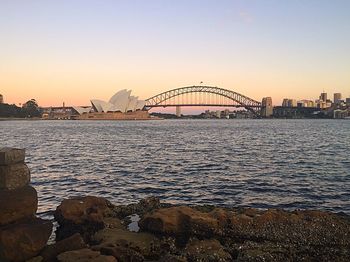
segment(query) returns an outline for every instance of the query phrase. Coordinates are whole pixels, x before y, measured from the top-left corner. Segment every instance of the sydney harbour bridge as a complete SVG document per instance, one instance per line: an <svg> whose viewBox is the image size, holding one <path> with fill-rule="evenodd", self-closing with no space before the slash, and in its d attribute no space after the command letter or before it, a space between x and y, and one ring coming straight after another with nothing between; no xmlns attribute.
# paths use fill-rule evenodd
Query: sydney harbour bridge
<svg viewBox="0 0 350 262"><path fill-rule="evenodd" d="M199 106L222 107L244 108L252 112L257 116L261 116L262 109L264 109L265 105L251 98L230 90L217 87L207 86L188 86L174 89L161 93L146 100L145 109L149 110L156 107L186 107Z"/></svg>

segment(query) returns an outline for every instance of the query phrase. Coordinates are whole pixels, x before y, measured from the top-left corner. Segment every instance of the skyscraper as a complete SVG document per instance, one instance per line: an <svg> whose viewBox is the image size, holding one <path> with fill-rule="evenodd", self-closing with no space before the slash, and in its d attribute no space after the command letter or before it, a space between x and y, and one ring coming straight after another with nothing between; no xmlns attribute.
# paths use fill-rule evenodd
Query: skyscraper
<svg viewBox="0 0 350 262"><path fill-rule="evenodd" d="M341 93L334 93L334 102L333 100L334 104L336 104L340 103L341 99L342 101L342 97Z"/></svg>
<svg viewBox="0 0 350 262"><path fill-rule="evenodd" d="M328 101L327 100L327 93L323 93L325 92L321 93L320 97L320 101L321 100L324 102Z"/></svg>
<svg viewBox="0 0 350 262"><path fill-rule="evenodd" d="M283 99L282 106L284 107L288 107L288 103L289 99L288 98L284 98L286 99Z"/></svg>
<svg viewBox="0 0 350 262"><path fill-rule="evenodd" d="M1 93L0 96L0 104L4 103L3 95Z"/></svg>

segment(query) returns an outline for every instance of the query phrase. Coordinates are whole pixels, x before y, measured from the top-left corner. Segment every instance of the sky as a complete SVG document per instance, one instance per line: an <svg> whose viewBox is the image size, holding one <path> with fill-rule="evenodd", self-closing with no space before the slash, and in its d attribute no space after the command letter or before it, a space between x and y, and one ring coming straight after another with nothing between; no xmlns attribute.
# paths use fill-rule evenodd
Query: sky
<svg viewBox="0 0 350 262"><path fill-rule="evenodd" d="M41 106L70 105L89 105L92 98L107 100L117 91L125 88L133 90L133 94L145 99L164 91L180 87L202 84L230 89L259 101L265 96L272 96L274 105L280 104L283 98L316 99L322 91L328 92L329 96L336 92L341 92L345 98L350 96L350 1L346 0L247 0L243 1L213 0L56 0L0 0L0 93L4 95L5 102L20 104L34 97Z"/></svg>

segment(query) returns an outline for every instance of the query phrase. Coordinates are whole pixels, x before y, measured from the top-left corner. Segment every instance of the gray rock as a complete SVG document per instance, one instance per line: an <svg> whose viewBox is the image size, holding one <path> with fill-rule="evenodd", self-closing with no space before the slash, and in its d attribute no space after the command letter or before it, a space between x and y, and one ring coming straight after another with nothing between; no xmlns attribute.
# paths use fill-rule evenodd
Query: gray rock
<svg viewBox="0 0 350 262"><path fill-rule="evenodd" d="M19 164L15 164L6 166L0 166L0 189L4 189L11 190L23 187L29 184L30 180L30 171L28 167L25 163L17 163Z"/></svg>
<svg viewBox="0 0 350 262"><path fill-rule="evenodd" d="M20 149L5 147L1 148L0 149L0 165L9 165L19 163L23 163L25 158L25 149Z"/></svg>

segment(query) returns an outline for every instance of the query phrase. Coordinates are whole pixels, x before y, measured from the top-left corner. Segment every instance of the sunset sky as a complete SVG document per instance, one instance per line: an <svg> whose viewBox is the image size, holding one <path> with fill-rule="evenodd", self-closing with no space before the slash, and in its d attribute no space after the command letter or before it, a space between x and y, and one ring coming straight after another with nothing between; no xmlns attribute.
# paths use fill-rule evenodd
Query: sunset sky
<svg viewBox="0 0 350 262"><path fill-rule="evenodd" d="M350 97L350 0L261 0L257 1L195 0L110 0L56 0L33 1L0 0L0 92L8 103L22 103L34 97L42 106L61 105L63 101L68 105L88 105L91 98L107 100L117 91L125 88L132 89L134 94L144 99L163 91L173 88L199 84L202 80L204 84L233 90L260 101L263 96L272 96L274 104L279 104L284 97L300 99L316 99L321 91L327 91L331 97L334 92L341 92L344 97Z"/></svg>

